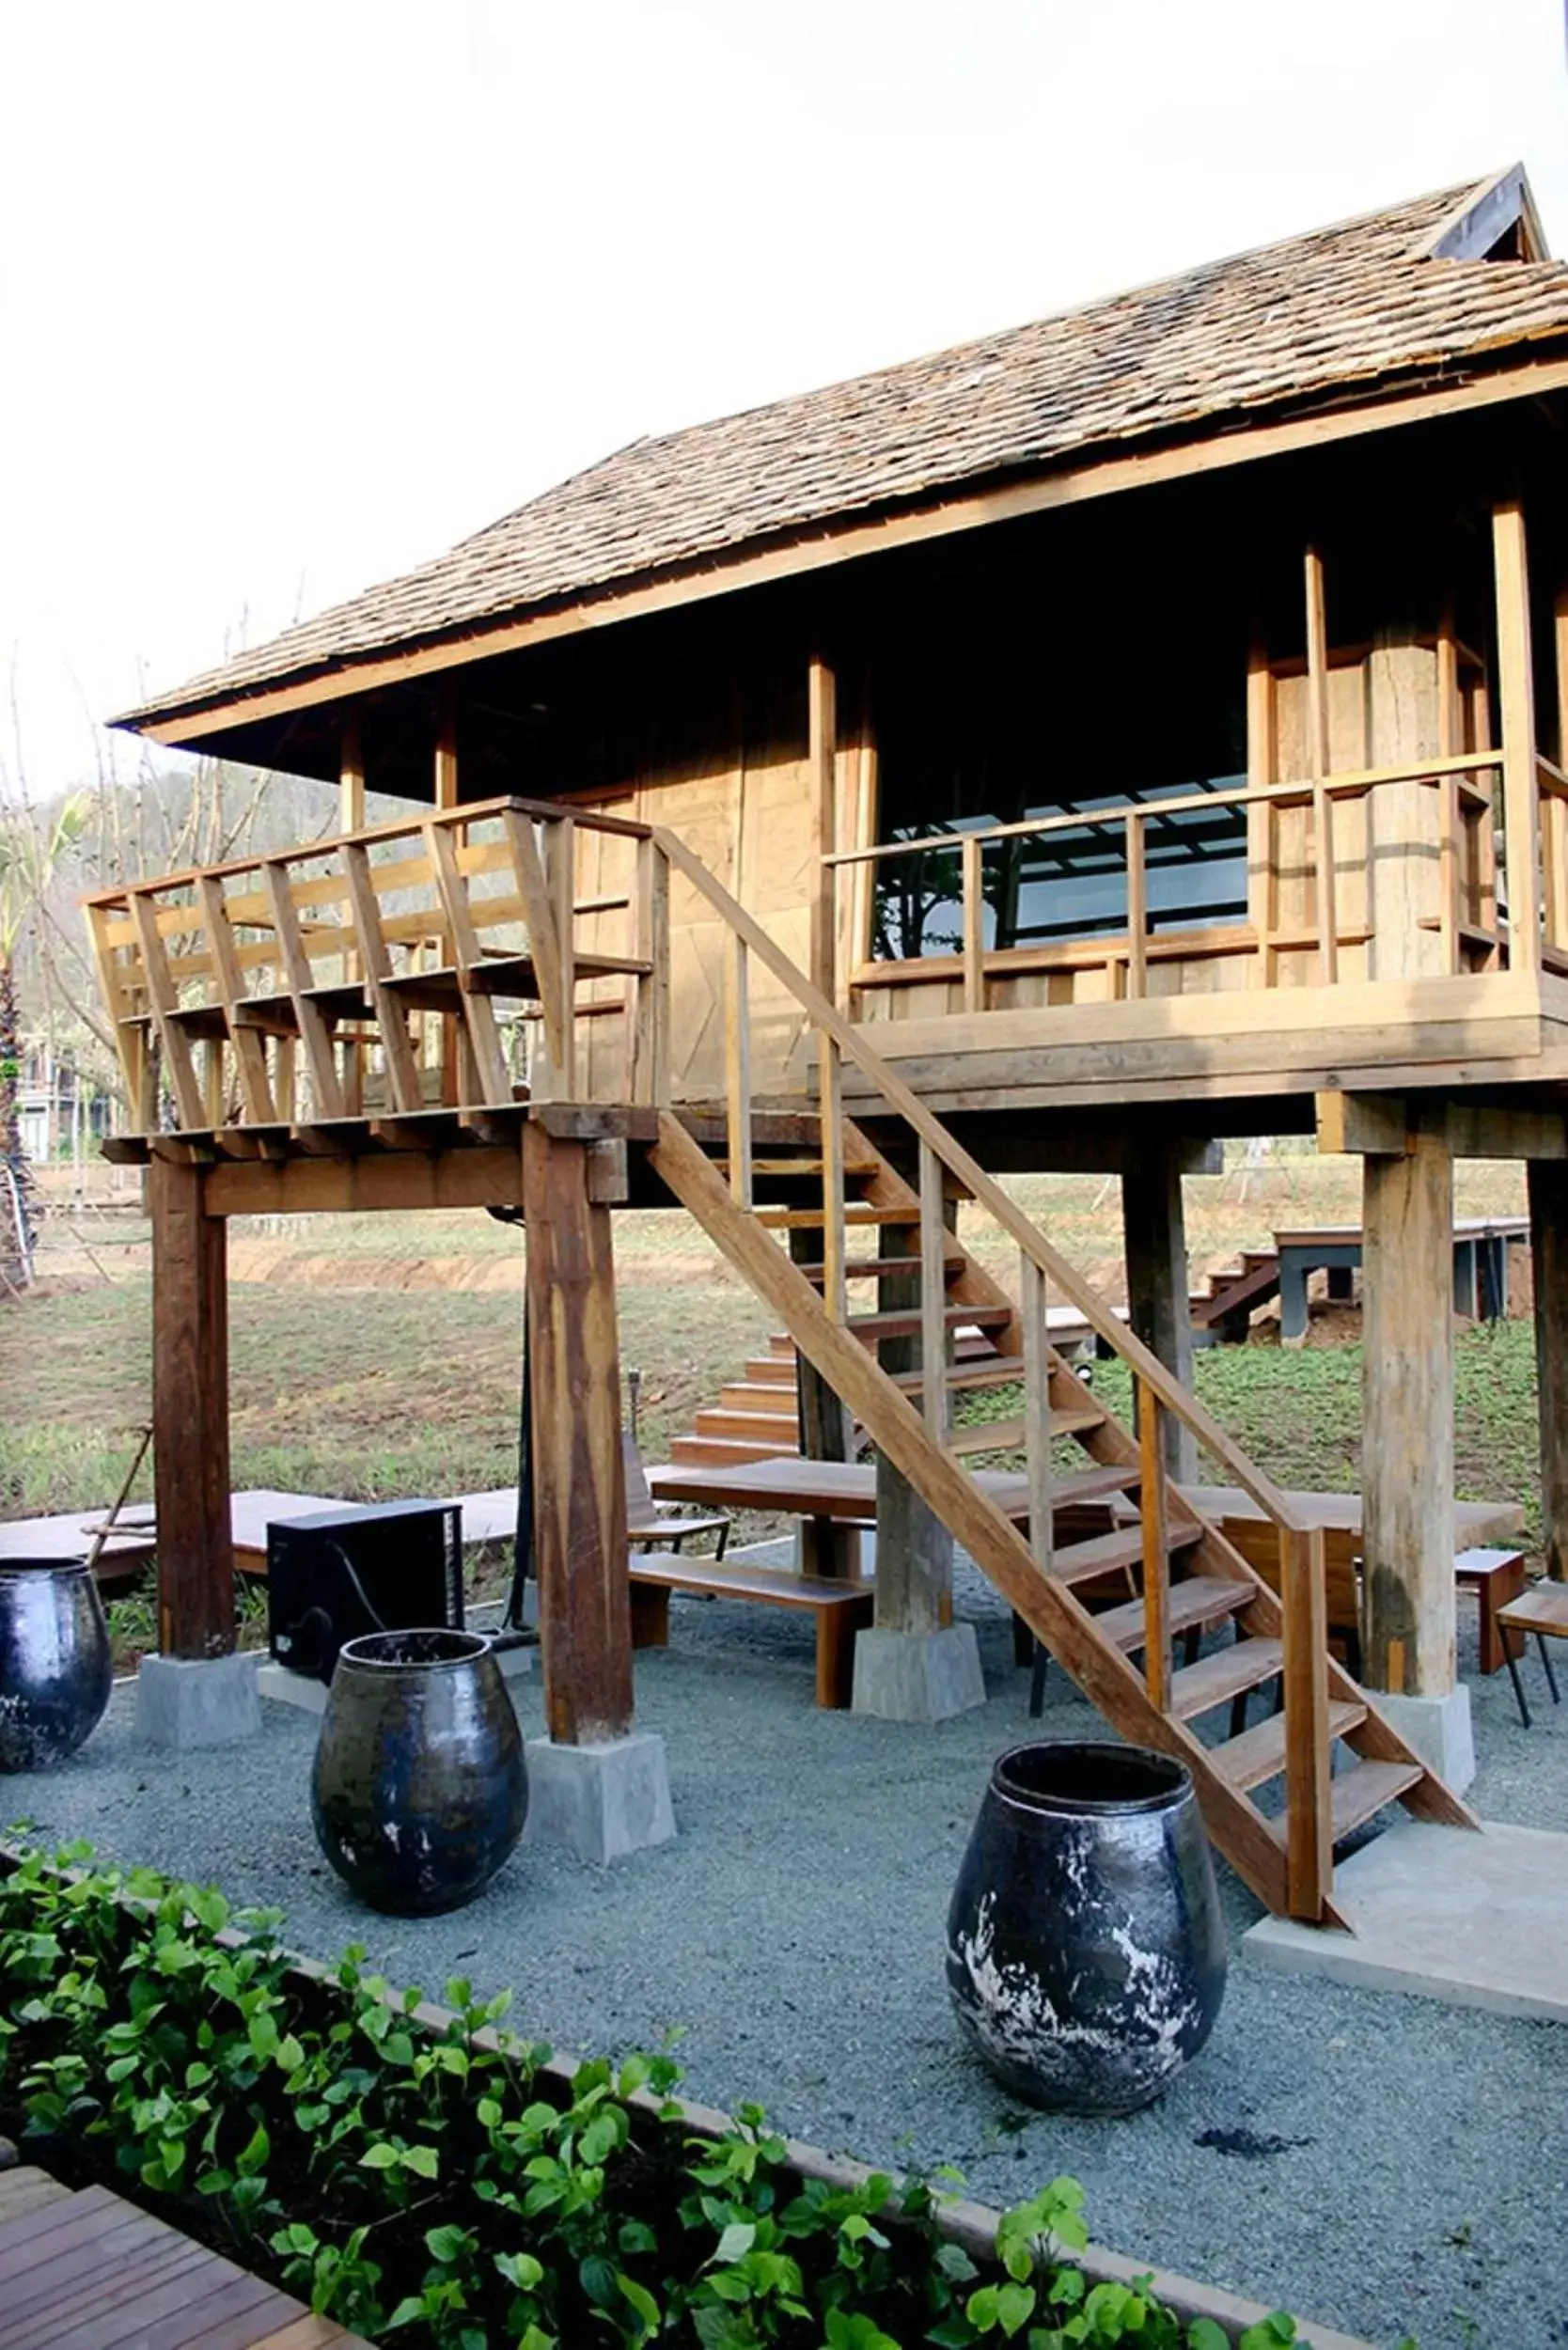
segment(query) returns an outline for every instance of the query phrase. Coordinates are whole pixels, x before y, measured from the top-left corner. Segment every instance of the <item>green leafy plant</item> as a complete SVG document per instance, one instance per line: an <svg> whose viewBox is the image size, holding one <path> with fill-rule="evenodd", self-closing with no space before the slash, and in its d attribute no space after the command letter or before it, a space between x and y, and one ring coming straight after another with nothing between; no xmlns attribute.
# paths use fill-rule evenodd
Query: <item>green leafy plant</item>
<svg viewBox="0 0 1568 2350"><path fill-rule="evenodd" d="M46 1858L32 1851L0 1877L0 2122L21 2125L67 2175L107 2177L367 2338L422 2350L555 2350L658 2342L711 2350L906 2350L1017 2342L1026 2350L1226 2350L1225 2336L1207 2321L1185 2326L1140 2280L1090 2282L1072 2257L1088 2244L1081 2188L1059 2177L1000 2219L994 2263L982 2267L941 2230L954 2174L802 2182L760 2107L744 2106L722 2135L691 2135L669 2051L565 2069L505 2027L508 1995L482 2001L464 1979L447 1982L439 2017L411 1990L395 1993L352 1947L332 1971L301 1969L277 1943L277 1912L234 1912L216 1890L93 1867L86 1846ZM1242 2350L1273 2350L1297 2337L1282 2314L1246 2334Z"/></svg>

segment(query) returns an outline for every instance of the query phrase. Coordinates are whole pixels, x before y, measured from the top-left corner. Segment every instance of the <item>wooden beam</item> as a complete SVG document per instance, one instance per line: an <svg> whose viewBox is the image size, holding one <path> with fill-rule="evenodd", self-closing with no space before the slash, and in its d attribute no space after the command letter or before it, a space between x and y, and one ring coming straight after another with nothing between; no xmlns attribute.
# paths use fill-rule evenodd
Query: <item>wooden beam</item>
<svg viewBox="0 0 1568 2350"><path fill-rule="evenodd" d="M1494 510L1494 549L1497 596L1497 666L1503 758L1504 845L1507 886L1510 965L1516 971L1536 971L1540 964L1541 905L1535 717L1528 560L1524 514L1520 504L1511 500Z"/></svg>
<svg viewBox="0 0 1568 2350"><path fill-rule="evenodd" d="M452 683L449 680L442 697L434 748L433 776L433 800L438 810L451 810L459 805L459 787L456 713Z"/></svg>
<svg viewBox="0 0 1568 2350"><path fill-rule="evenodd" d="M1470 1103L1462 1097L1435 1100L1419 1095L1333 1091L1315 1094L1319 1152L1403 1157L1414 1152L1418 1131L1440 1132L1451 1157L1560 1161L1568 1157L1568 1126L1562 1113Z"/></svg>
<svg viewBox="0 0 1568 2350"><path fill-rule="evenodd" d="M460 979L460 1015L486 1104L508 1104L512 1099L511 1085L491 997L465 983L484 959L464 882L459 871L451 828L431 822L423 829Z"/></svg>
<svg viewBox="0 0 1568 2350"><path fill-rule="evenodd" d="M433 1210L439 1209L523 1206L519 1150L517 1145L468 1146L434 1152L387 1151L333 1156L305 1155L281 1162L229 1163L213 1167L208 1181L207 1212L212 1217Z"/></svg>
<svg viewBox="0 0 1568 2350"><path fill-rule="evenodd" d="M1527 1168L1530 1221L1541 1466L1543 1541L1548 1576L1568 1582L1568 1165L1534 1161Z"/></svg>
<svg viewBox="0 0 1568 2350"><path fill-rule="evenodd" d="M151 1227L153 1312L151 1362L158 1575L159 1649L165 1655L196 1660L228 1654L235 1646L227 1377L227 1226L210 1211L207 1170L155 1155L147 1171L147 1199Z"/></svg>
<svg viewBox="0 0 1568 2350"><path fill-rule="evenodd" d="M133 890L128 901L137 934L149 1004L181 1127L199 1130L206 1124L206 1099L196 1070L191 1040L175 1015L179 1009L178 992L172 978L163 939L157 929L151 901L143 891Z"/></svg>
<svg viewBox="0 0 1568 2350"><path fill-rule="evenodd" d="M1145 1681L1151 1701L1162 1714L1168 1711L1170 1700L1169 1564L1162 1412L1158 1400L1141 1381L1138 1385L1139 1506L1145 1632Z"/></svg>
<svg viewBox="0 0 1568 2350"><path fill-rule="evenodd" d="M525 1129L522 1152L526 1241L526 1303L532 1407L535 1552L548 1733L555 1743L576 1745L620 1737L633 1726L634 1696L620 1391L610 1210L590 1200L586 1144L557 1141L532 1121Z"/></svg>
<svg viewBox="0 0 1568 2350"><path fill-rule="evenodd" d="M1044 474L1005 489L953 494L874 520L818 525L779 545L719 559L707 556L680 574L610 589L551 611L466 627L440 643L333 664L315 675L151 721L133 729L165 744L194 744L223 731L510 651L829 568L851 560L1120 494L1149 484L1239 468L1246 464L1510 401L1523 402L1568 388L1568 360L1557 355L1482 374L1438 389L1386 394L1372 403L1225 432L1173 447L1131 453Z"/></svg>

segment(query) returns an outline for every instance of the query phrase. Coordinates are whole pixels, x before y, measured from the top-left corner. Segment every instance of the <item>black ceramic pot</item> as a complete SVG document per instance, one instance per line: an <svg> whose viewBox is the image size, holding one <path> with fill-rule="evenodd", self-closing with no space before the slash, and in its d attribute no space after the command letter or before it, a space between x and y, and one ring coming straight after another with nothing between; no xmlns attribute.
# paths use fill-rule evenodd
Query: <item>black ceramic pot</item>
<svg viewBox="0 0 1568 2350"><path fill-rule="evenodd" d="M475 1634L447 1630L411 1630L365 1636L342 1646L330 1687L312 1773L312 1816L319 1842L337 1873L368 1906L398 1914L430 1914L457 1907L473 1897L499 1870L519 1841L526 1811L525 1762L515 1713L489 1641Z"/></svg>
<svg viewBox="0 0 1568 2350"><path fill-rule="evenodd" d="M960 2025L994 2072L1013 2092L1040 2105L1078 2112L1121 2115L1149 2104L1205 2044L1220 2010L1228 1949L1208 1842L1187 1768L1157 1752L1106 1743L1058 1743L1017 1747L997 1761L954 1888L948 1926L948 1981Z"/></svg>
<svg viewBox="0 0 1568 2350"><path fill-rule="evenodd" d="M84 1561L7 1559L0 1567L0 1773L44 1769L76 1751L102 1717L112 1690L113 1668L106 1624L94 1576Z"/></svg>

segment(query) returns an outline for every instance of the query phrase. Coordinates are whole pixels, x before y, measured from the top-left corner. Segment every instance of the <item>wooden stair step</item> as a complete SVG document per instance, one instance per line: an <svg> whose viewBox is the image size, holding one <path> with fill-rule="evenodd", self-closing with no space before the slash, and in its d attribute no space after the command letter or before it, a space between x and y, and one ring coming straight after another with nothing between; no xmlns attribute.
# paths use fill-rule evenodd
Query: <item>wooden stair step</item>
<svg viewBox="0 0 1568 2350"><path fill-rule="evenodd" d="M921 1264L917 1256L880 1256L847 1260L844 1270L846 1280L879 1279L902 1276L918 1277ZM825 1279L825 1264L821 1261L796 1262L796 1270L815 1284ZM951 1275L964 1269L968 1261L961 1248L954 1246L945 1251L945 1264Z"/></svg>
<svg viewBox="0 0 1568 2350"><path fill-rule="evenodd" d="M1024 1420L1020 1418L976 1424L954 1433L947 1448L960 1457L994 1450L1022 1450L1026 1440ZM1104 1426L1109 1416L1102 1410L1088 1408L1054 1408L1051 1414L1051 1433L1056 1437L1074 1436Z"/></svg>
<svg viewBox="0 0 1568 2350"><path fill-rule="evenodd" d="M1142 1559L1141 1529L1136 1528L1130 1533L1119 1528L1065 1545L1053 1551L1051 1573L1054 1578L1070 1585L1121 1569L1137 1566ZM1191 1546L1202 1538L1202 1528L1177 1527L1168 1530L1167 1548L1172 1554Z"/></svg>
<svg viewBox="0 0 1568 2350"><path fill-rule="evenodd" d="M771 1355L748 1359L744 1368L747 1384L771 1386L792 1391L795 1385L796 1371L793 1360Z"/></svg>
<svg viewBox="0 0 1568 2350"><path fill-rule="evenodd" d="M787 1381L734 1381L726 1386L715 1400L716 1408L728 1411L755 1411L773 1415L791 1414L795 1411L793 1379Z"/></svg>
<svg viewBox="0 0 1568 2350"><path fill-rule="evenodd" d="M754 1179L785 1180L821 1177L824 1171L824 1162L820 1156L784 1157L753 1157L751 1170ZM880 1172L883 1163L877 1158L846 1158L841 1170L846 1177L871 1176ZM720 1155L712 1160L715 1168L728 1173L730 1164L728 1156Z"/></svg>
<svg viewBox="0 0 1568 2350"><path fill-rule="evenodd" d="M947 1384L949 1392L1021 1383L1025 1374L1024 1357L992 1355L978 1357L949 1370ZM907 1393L918 1393L923 1387L923 1372L915 1371L894 1375L894 1384Z"/></svg>
<svg viewBox="0 0 1568 2350"><path fill-rule="evenodd" d="M776 1447L782 1439L791 1449L798 1443L798 1418L792 1411L772 1413L751 1410L731 1410L717 1406L700 1408L695 1416L693 1433L699 1436L732 1437Z"/></svg>
<svg viewBox="0 0 1568 2350"><path fill-rule="evenodd" d="M1168 1626L1171 1636L1218 1620L1250 1603L1255 1594L1254 1585L1217 1577L1197 1576L1173 1584L1169 1593ZM1111 1643L1129 1652L1141 1647L1145 1637L1144 1606L1141 1598L1096 1616L1096 1629Z"/></svg>
<svg viewBox="0 0 1568 2350"><path fill-rule="evenodd" d="M1337 1843L1427 1776L1421 1763L1360 1760L1349 1770L1336 1775L1331 1782L1333 1839ZM1287 1843L1287 1823L1283 1818L1269 1823L1272 1834L1282 1849Z"/></svg>
<svg viewBox="0 0 1568 2350"><path fill-rule="evenodd" d="M777 1441L760 1441L690 1434L672 1437L668 1448L671 1462L687 1466L706 1465L728 1467L753 1462L798 1456L798 1444L788 1447Z"/></svg>
<svg viewBox="0 0 1568 2350"><path fill-rule="evenodd" d="M844 1325L863 1340L919 1336L923 1320L918 1308L848 1316ZM971 1327L985 1329L1004 1326L1014 1319L1014 1309L1008 1306L978 1306L971 1304L949 1304L943 1308L948 1328Z"/></svg>
<svg viewBox="0 0 1568 2350"><path fill-rule="evenodd" d="M919 1209L853 1201L842 1209L843 1223L849 1227L889 1226L918 1230ZM823 1230L826 1224L825 1210L767 1207L756 1210L757 1221L768 1230Z"/></svg>
<svg viewBox="0 0 1568 2350"><path fill-rule="evenodd" d="M1268 1717L1211 1751L1212 1763L1236 1790L1243 1793L1280 1774L1286 1766L1286 1717L1282 1711ZM1364 1703L1345 1700L1331 1702L1328 1711L1329 1741L1342 1737L1367 1718L1368 1709Z"/></svg>
<svg viewBox="0 0 1568 2350"><path fill-rule="evenodd" d="M1278 1638L1245 1638L1177 1670L1172 1677L1170 1712L1175 1719L1190 1720L1274 1678L1282 1668L1282 1644Z"/></svg>

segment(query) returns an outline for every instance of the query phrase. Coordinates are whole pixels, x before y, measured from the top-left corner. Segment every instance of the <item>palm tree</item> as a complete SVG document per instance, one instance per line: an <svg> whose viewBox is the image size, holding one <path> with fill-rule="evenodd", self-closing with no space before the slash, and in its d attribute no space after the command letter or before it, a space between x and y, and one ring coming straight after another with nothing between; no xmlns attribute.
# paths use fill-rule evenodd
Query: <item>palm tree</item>
<svg viewBox="0 0 1568 2350"><path fill-rule="evenodd" d="M0 824L0 1283L14 1291L27 1277L32 1239L30 1178L22 1145L18 1102L22 1052L15 964L18 947L49 885L60 855L84 831L91 804L87 795L79 793L66 800L51 823L34 824L25 809L11 811Z"/></svg>

